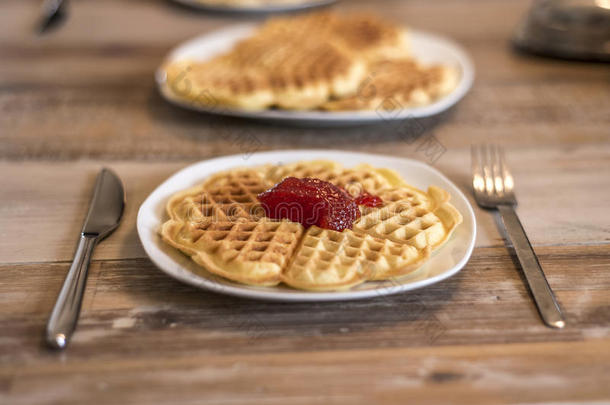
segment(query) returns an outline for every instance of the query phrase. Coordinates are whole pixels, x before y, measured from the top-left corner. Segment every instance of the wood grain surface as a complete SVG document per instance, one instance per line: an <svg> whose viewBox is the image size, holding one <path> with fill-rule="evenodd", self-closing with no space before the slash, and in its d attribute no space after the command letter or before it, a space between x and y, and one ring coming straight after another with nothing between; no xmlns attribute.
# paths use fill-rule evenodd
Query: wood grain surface
<svg viewBox="0 0 610 405"><path fill-rule="evenodd" d="M40 2L32 0L4 0L0 14L0 286L0 404L405 404L455 404L610 403L610 110L610 70L607 65L569 62L522 55L510 49L510 35L530 4L525 0L343 1L336 8L343 10L371 10L419 29L446 35L465 46L476 66L474 89L454 108L438 117L420 121L426 130L419 140L409 143L391 124L342 128L302 128L202 115L177 109L164 102L154 88L152 73L172 46L190 37L238 22L262 20L260 16L197 13L161 0L70 1L69 19L60 29L44 37L33 34ZM475 208L478 223L476 248L468 265L453 278L409 294L341 303L265 303L212 294L179 283L158 271L143 252L134 225L139 205L157 185L183 166L209 157L281 149L324 148L373 152L419 159L440 169L471 198L469 145L484 142L504 144L517 183L519 214L566 316L568 327L558 332L542 325L511 249L504 244L494 213ZM125 182L128 203L121 227L95 250L78 329L67 352L49 352L43 345L43 329L71 260L96 173L103 165L113 168ZM256 141L245 144L238 140L242 133ZM434 142L433 154L423 141Z"/></svg>

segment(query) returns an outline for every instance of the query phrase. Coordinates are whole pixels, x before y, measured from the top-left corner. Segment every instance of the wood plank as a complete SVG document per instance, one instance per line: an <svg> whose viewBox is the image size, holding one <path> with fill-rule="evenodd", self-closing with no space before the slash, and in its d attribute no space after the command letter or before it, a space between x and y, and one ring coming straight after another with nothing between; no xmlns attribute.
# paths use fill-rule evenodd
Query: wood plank
<svg viewBox="0 0 610 405"><path fill-rule="evenodd" d="M26 15L33 6L33 2L9 2L12 12L0 15L0 29L8 35L0 44L0 52L6 56L0 68L0 120L0 157L8 159L147 159L158 160L193 159L242 152L240 144L231 139L244 131L256 137L259 149L314 148L347 148L414 156L413 146L406 143L392 126L382 125L337 129L299 128L223 119L182 111L169 105L156 94L152 79L154 70L170 47L199 32L212 30L232 21L226 17L214 18L190 14L157 2L141 2L125 5L110 0L93 3L82 2L74 5L74 18L55 35L39 39L32 36L16 35L18 18L12 16L17 12ZM606 107L610 102L610 81L606 67L601 64L574 63L526 57L513 53L507 44L513 29L529 2L477 2L475 7L469 8L456 1L413 3L390 2L385 13L407 23L425 24L425 28L447 34L462 42L471 53L477 68L477 80L471 93L450 113L421 123L448 148L461 147L466 142L481 142L496 139L510 145L533 146L607 142L610 119ZM93 19L99 28L91 35L88 29ZM363 3L350 5L346 2L344 8L361 8ZM119 23L145 19L148 24ZM439 15L453 15L448 21Z"/></svg>
<svg viewBox="0 0 610 405"><path fill-rule="evenodd" d="M52 35L38 39L30 28L22 23L30 18L33 23L38 15L39 3L35 0L6 0L4 4L7 11L0 16L0 26L7 35L2 36L1 45L20 43L43 48L68 44L132 43L141 46L153 44L170 44L229 23L262 20L265 16L194 13L187 9L149 0L134 1L124 4L118 0L99 0L94 3L80 2L71 7L73 14L61 28ZM430 30L465 39L483 41L506 36L512 29L530 5L527 0L509 1L502 0L470 2L474 7L464 7L464 2L452 0L424 1L405 3L400 0L383 0L383 7L376 7L363 0L353 0L339 4L334 9L345 10L372 11L406 24L425 26ZM96 30L91 30L91 23L96 23ZM456 18L447 19L444 15L451 15Z"/></svg>
<svg viewBox="0 0 610 405"><path fill-rule="evenodd" d="M188 162L138 162L80 161L76 162L0 162L0 170L5 174L0 180L0 189L9 191L3 194L4 203L0 208L0 252L3 262L70 261L75 248L76 238L85 215L96 173L104 165L112 167L124 181L128 200L125 217L119 229L96 248L95 259L120 259L145 257L135 229L135 220L140 203L163 181ZM527 148L509 149L508 161L514 172L520 204L519 211L530 238L535 245L606 243L610 240L610 225L607 220L606 205L610 191L610 178L607 174L607 162L610 157L610 149L605 143L600 145L545 148L541 150ZM470 199L475 209L478 222L477 246L500 246L504 245L493 214L478 208L472 199L470 188L470 165L469 148L451 148L436 162L436 166L453 180ZM426 160L424 152L418 151L414 157Z"/></svg>
<svg viewBox="0 0 610 405"><path fill-rule="evenodd" d="M448 397L453 404L561 403L603 403L609 396L608 341L516 344L507 346L488 345L464 347L445 346L428 349L388 349L267 354L189 355L167 357L161 356L137 360L124 359L112 364L93 357L77 363L65 362L61 365L27 366L19 374L6 397L14 404L30 404L47 403L77 404L87 402L104 403L189 404L193 403L220 404L234 403L253 404L261 403L280 404L286 403L307 404L319 402L338 404L399 404L408 399L419 404L446 403Z"/></svg>
<svg viewBox="0 0 610 405"><path fill-rule="evenodd" d="M0 208L0 256L4 262L30 262L71 260L82 224L87 211L96 175L102 167L107 166L115 169L125 184L127 205L121 225L110 237L96 248L95 258L145 257L135 229L135 224L138 208L145 198L158 185L185 164L139 164L103 162L54 163L14 163L0 162L4 175L0 182L1 190L11 190L3 194L3 204Z"/></svg>
<svg viewBox="0 0 610 405"><path fill-rule="evenodd" d="M510 256L501 248L477 248L468 267L449 280L413 293L371 300L320 304L282 304L250 301L208 293L179 283L160 273L148 260L94 261L80 322L69 351L60 354L47 351L42 344L42 330L69 263L0 266L4 281L0 286L0 323L6 325L0 344L0 378L3 382L2 396L11 404L62 403L173 403L256 403L293 402L305 404L324 397L328 403L397 403L406 396L420 403L434 403L450 397L457 404L572 401L586 403L608 399L610 331L607 321L610 307L610 250L605 246L540 248L540 259L569 320L566 330L556 331L543 326Z"/></svg>
<svg viewBox="0 0 610 405"><path fill-rule="evenodd" d="M353 127L345 129L320 129L274 126L245 120L227 119L183 111L169 105L156 94L147 75L143 86L134 86L131 77L124 78L121 84L108 87L88 86L65 88L18 89L0 93L0 108L8 112L0 117L0 142L0 158L70 160L79 158L156 160L197 159L226 154L249 153L261 150L297 148L331 148L378 152L406 156L417 156L415 150L420 141L414 143L404 140L404 131L392 124ZM418 125L428 129L424 136L434 135L447 148L463 147L465 143L500 142L509 145L541 148L563 144L599 143L608 141L610 119L605 106L610 104L610 87L600 80L583 84L559 85L552 83L476 86L470 95L451 112L433 119L421 120ZM589 101L572 106L569 102L579 91ZM237 140L245 134L256 141L245 146ZM536 99L540 104L536 107L532 106ZM95 100L90 99L92 93L96 94Z"/></svg>
<svg viewBox="0 0 610 405"><path fill-rule="evenodd" d="M322 401L335 404L402 404L406 398L419 404L446 403L448 397L453 404L574 403L603 403L609 396L609 339L589 342L534 343L503 346L489 345L462 347L445 346L432 349L387 349L291 353L206 355L157 356L136 360L120 360L111 364L100 358L91 358L75 363L66 362L45 366L25 366L11 383L10 390L4 397L14 404L31 404L48 403L79 404L85 402L104 404L124 403L171 404L284 403L309 404Z"/></svg>
<svg viewBox="0 0 610 405"><path fill-rule="evenodd" d="M529 0L415 1L387 0L375 6L364 0L339 3L339 10L370 9L414 27L444 34L462 44L472 56L478 74L472 91L451 112L420 122L429 137L410 143L395 126L388 124L337 129L298 128L205 116L171 107L156 94L151 74L169 49L185 39L238 22L262 19L197 13L154 0L73 2L66 26L41 38L30 31L39 9L38 0L5 0L0 18L0 191L0 326L0 403L21 404L217 404L406 403L428 404L605 403L610 399L610 229L607 212L610 182L607 163L610 159L610 77L607 66L530 57L514 53L508 44L514 28L530 4ZM492 214L476 208L478 227L477 248L465 269L449 280L409 294L348 303L288 304L265 303L212 294L182 284L164 275L145 257L134 227L138 206L161 181L189 163L214 156L274 149L329 148L382 153L431 161L422 140L433 139L445 150L433 163L470 197L469 148L470 143L495 142L508 146L508 158L516 178L520 215L569 322L565 330L553 331L543 326L510 252L506 249ZM96 173L103 165L113 167L126 183L128 206L122 226L96 250L78 329L68 352L50 353L42 344L44 326L69 265ZM248 149L234 139L245 133L257 139Z"/></svg>
<svg viewBox="0 0 610 405"><path fill-rule="evenodd" d="M393 347L415 347L457 345L505 344L562 341L585 341L610 337L609 313L610 305L610 249L606 246L544 247L539 249L540 260L566 314L568 326L562 331L551 330L542 324L514 261L505 248L477 248L473 257L464 270L446 281L414 292L375 299L337 303L291 303L283 304L240 299L206 292L177 282L158 270L148 260L96 261L92 265L78 330L64 360L74 362L93 357L109 361L160 355L261 353L330 350L354 350ZM42 349L42 331L70 263L0 265L3 282L0 286L0 322L6 326L0 344L3 364L16 367L33 361L37 364L55 363L56 358Z"/></svg>

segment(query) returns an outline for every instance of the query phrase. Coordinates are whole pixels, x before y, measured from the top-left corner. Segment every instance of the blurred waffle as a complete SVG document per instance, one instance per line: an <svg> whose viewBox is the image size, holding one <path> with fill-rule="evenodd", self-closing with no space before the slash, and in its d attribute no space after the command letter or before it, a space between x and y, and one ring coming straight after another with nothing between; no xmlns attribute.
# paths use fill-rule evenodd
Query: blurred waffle
<svg viewBox="0 0 610 405"><path fill-rule="evenodd" d="M186 100L194 104L214 108L221 106L235 107L247 110L258 110L266 108L275 102L275 98L271 89L269 77L259 69L243 69L228 62L228 58L218 58L207 62L181 61L168 64L164 68L166 75L166 82L173 97Z"/></svg>
<svg viewBox="0 0 610 405"><path fill-rule="evenodd" d="M354 93L366 72L365 64L349 49L331 41L323 41L317 36L286 35L278 37L277 33L263 30L257 34L238 43L231 52L223 57L232 68L246 72L253 69L264 73L267 79L265 84L273 95L273 100L267 104L289 109L308 109L315 108L332 97L341 97Z"/></svg>
<svg viewBox="0 0 610 405"><path fill-rule="evenodd" d="M271 37L296 39L300 41L314 39L318 41L336 43L356 53L362 58L368 61L373 61L384 58L408 57L410 52L407 32L404 28L369 13L354 13L342 15L329 12L319 12L293 17L283 17L271 19L262 26L258 34Z"/></svg>
<svg viewBox="0 0 610 405"><path fill-rule="evenodd" d="M457 86L459 75L456 69L451 67L442 65L424 66L412 59L403 58L399 59L387 59L370 64L368 77L361 84L357 94L347 97L331 100L320 107L325 110L334 111L369 110L394 110L404 108L421 106L429 104L451 92Z"/></svg>
<svg viewBox="0 0 610 405"><path fill-rule="evenodd" d="M321 34L309 32L310 28L318 24L324 19L323 14L313 14L305 18L301 17L272 20L251 36L238 42L232 50L207 62L180 61L168 64L165 68L169 83L182 83L186 81L190 84L186 98L190 100L204 92L218 104L252 110L259 110L274 106L287 109L310 109L318 107L329 99L350 95L355 93L366 72L366 65L360 56L341 43ZM175 91L176 96L185 98L185 94Z"/></svg>
<svg viewBox="0 0 610 405"><path fill-rule="evenodd" d="M171 62L165 66L167 81L174 96L194 102L233 107L249 110L259 110L274 107L296 110L324 109L329 111L368 110L377 109L390 98L399 106L410 107L428 104L452 91L457 83L458 75L455 69L442 65L425 67L410 59L408 35L405 29L373 15L361 13L342 15L326 12L270 19L249 37L237 42L231 50L206 62L184 61Z"/></svg>
<svg viewBox="0 0 610 405"><path fill-rule="evenodd" d="M368 280L382 280L407 274L419 268L430 256L431 252L443 244L462 220L460 213L449 203L449 193L433 185L425 192L406 184L396 172L364 165L348 168L331 161L318 160L274 166L270 165L229 170L213 176L200 185L176 194L169 201L166 208L170 219L162 226L161 233L163 240L190 256L195 262L211 272L245 284L271 286L283 282L293 287L306 290L329 291L346 289ZM314 177L328 181L340 187L377 194L383 201L383 206L376 208L360 206L362 217L354 222L353 229L340 232L312 226L305 230L302 225L286 220L273 220L265 217L256 196L287 176Z"/></svg>

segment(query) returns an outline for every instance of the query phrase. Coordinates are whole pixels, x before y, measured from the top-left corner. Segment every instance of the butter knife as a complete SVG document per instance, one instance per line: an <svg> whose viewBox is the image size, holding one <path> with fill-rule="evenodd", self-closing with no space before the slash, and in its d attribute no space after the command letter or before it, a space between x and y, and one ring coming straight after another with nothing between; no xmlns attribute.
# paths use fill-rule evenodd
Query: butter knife
<svg viewBox="0 0 610 405"><path fill-rule="evenodd" d="M88 269L93 250L97 243L117 228L123 214L125 203L125 196L123 186L117 175L111 170L104 168L98 175L87 215L82 228L74 259L62 287L48 322L46 333L46 339L49 346L56 349L62 349L66 347L76 326L80 310L87 277Z"/></svg>

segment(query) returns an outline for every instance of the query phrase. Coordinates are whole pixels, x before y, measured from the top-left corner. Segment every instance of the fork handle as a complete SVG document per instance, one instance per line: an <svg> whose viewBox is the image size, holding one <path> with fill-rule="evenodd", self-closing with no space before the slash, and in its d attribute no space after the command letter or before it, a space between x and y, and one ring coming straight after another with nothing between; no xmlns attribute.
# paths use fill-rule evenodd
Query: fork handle
<svg viewBox="0 0 610 405"><path fill-rule="evenodd" d="M499 205L498 209L501 215L507 233L513 245L540 314L547 326L554 328L563 328L565 325L563 315L552 290L549 285L536 255L517 215L513 205Z"/></svg>

